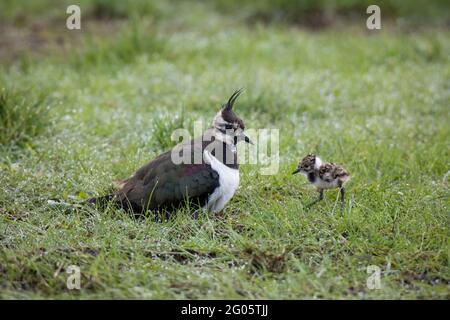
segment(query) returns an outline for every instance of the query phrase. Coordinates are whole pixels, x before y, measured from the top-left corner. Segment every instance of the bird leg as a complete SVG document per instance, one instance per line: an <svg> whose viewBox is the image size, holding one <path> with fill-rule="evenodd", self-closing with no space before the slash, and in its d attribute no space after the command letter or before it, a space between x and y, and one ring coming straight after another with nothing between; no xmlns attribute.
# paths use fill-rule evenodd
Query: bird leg
<svg viewBox="0 0 450 320"><path fill-rule="evenodd" d="M202 209L200 208L196 210L192 213L192 218L195 220L197 220L199 216L199 211Z"/></svg>
<svg viewBox="0 0 450 320"><path fill-rule="evenodd" d="M206 213L206 215L209 211L209 209L206 205L205 207L200 207L195 210L192 214L192 218L195 220L198 220L199 216L202 213Z"/></svg>
<svg viewBox="0 0 450 320"><path fill-rule="evenodd" d="M345 208L345 188L342 186L340 189L341 206L341 212L343 212Z"/></svg>
<svg viewBox="0 0 450 320"><path fill-rule="evenodd" d="M324 190L322 189L318 189L319 194L319 198L318 198L314 200L308 204L307 203L307 208L309 208L319 202L324 199Z"/></svg>

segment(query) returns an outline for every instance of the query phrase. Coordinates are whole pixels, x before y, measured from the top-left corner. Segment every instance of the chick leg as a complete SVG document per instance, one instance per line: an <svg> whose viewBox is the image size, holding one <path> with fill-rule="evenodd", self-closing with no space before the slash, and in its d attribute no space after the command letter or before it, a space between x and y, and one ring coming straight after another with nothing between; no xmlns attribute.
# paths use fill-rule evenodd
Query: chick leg
<svg viewBox="0 0 450 320"><path fill-rule="evenodd" d="M318 189L319 194L319 198L318 198L314 200L308 204L307 203L307 208L309 208L319 202L324 199L324 190L322 189Z"/></svg>
<svg viewBox="0 0 450 320"><path fill-rule="evenodd" d="M345 207L345 188L343 187L341 187L340 190L341 207L341 214L344 211Z"/></svg>

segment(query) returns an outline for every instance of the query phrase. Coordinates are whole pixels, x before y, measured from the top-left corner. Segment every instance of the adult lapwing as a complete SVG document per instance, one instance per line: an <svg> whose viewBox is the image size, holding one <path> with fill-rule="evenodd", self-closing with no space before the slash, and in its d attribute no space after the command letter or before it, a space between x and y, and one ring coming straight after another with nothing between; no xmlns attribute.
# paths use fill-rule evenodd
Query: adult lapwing
<svg viewBox="0 0 450 320"><path fill-rule="evenodd" d="M220 212L235 193L239 185L239 166L236 145L239 141L252 142L244 133L245 127L243 121L233 112L233 105L243 90L237 90L221 108L214 118L211 127L204 132L201 136L186 143L179 144L172 149L160 155L140 168L129 178L120 182L118 191L104 197L88 199L90 203L101 204L107 202L111 202L127 210L131 210L137 213L143 213L149 210L170 212L188 202L206 209L211 212Z"/></svg>
<svg viewBox="0 0 450 320"><path fill-rule="evenodd" d="M319 198L308 205L308 207L324 199L324 189L340 188L341 208L342 210L344 206L345 189L344 185L350 178L350 173L340 165L333 163L323 163L319 157L313 154L309 154L299 162L297 168L292 174L301 173L307 178L310 183L316 187L319 193Z"/></svg>

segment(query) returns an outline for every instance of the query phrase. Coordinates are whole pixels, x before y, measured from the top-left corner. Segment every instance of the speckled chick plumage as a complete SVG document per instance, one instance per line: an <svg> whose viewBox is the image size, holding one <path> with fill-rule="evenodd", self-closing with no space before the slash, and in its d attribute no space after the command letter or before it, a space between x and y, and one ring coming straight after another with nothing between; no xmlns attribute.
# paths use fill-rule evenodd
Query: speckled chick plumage
<svg viewBox="0 0 450 320"><path fill-rule="evenodd" d="M311 205L323 199L323 191L326 189L331 189L338 188L340 189L342 205L344 205L345 190L344 185L350 178L350 173L342 166L331 162L329 163L325 163L317 156L313 154L309 154L299 162L297 168L292 174L300 173L307 177L308 181L317 188L320 194L319 198L311 203Z"/></svg>
<svg viewBox="0 0 450 320"><path fill-rule="evenodd" d="M313 154L309 154L300 161L294 174L297 173L301 173L307 177L310 183L311 183L319 189L330 189L343 187L344 183L348 181L350 177L350 173L346 169L340 165L336 164L332 162L328 163L323 163L321 159L317 156Z"/></svg>

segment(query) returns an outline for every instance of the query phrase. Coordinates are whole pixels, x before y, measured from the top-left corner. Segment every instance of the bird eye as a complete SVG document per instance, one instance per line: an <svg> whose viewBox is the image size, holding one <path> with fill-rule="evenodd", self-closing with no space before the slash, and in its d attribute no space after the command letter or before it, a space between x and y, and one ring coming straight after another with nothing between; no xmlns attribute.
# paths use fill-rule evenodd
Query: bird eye
<svg viewBox="0 0 450 320"><path fill-rule="evenodd" d="M225 124L225 129L233 129L233 125L229 124Z"/></svg>

